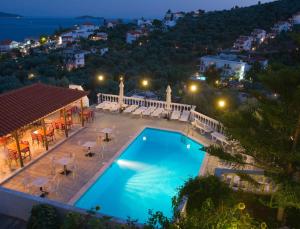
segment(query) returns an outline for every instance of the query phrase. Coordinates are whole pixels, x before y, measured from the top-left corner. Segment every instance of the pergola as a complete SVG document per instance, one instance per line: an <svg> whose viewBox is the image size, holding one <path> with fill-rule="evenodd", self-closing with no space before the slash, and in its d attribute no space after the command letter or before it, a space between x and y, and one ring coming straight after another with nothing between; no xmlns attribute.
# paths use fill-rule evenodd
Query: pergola
<svg viewBox="0 0 300 229"><path fill-rule="evenodd" d="M77 90L53 86L38 83L8 92L0 95L0 138L10 134L13 136L16 142L16 146L18 153L21 167L24 166L21 154L18 131L21 128L34 123L40 121L42 125L45 136L46 134L45 117L46 117L58 111L62 111L64 119L66 123L66 107L75 102L80 101L81 107L81 111L83 111L83 105L82 98L86 96L88 92ZM81 112L81 124L84 125L83 112ZM46 150L48 150L48 143L46 139L45 144ZM65 134L68 138L68 131L65 127Z"/></svg>

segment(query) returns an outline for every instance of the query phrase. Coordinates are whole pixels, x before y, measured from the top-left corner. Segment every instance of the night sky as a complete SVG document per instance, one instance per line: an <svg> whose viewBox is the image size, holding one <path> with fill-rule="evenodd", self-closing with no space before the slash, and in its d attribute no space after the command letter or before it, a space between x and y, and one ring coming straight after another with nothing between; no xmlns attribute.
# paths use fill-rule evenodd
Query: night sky
<svg viewBox="0 0 300 229"><path fill-rule="evenodd" d="M173 11L191 11L197 9L212 10L227 9L236 5L243 6L257 4L258 0L1 0L1 6L0 11L20 14L25 16L44 17L69 17L87 15L100 16L110 18L135 18L143 16L146 17L151 18L155 17L160 18L169 8ZM272 1L270 0L261 0L262 3Z"/></svg>

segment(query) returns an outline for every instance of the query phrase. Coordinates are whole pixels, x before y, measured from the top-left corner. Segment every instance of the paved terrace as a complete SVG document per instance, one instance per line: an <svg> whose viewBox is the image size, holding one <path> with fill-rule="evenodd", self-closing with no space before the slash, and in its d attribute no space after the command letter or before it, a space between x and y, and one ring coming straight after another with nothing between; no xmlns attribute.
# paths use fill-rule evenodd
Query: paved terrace
<svg viewBox="0 0 300 229"><path fill-rule="evenodd" d="M7 181L3 183L3 187L31 193L34 191L25 191L23 183L23 178L29 176L31 180L40 177L49 177L50 179L54 176L51 172L51 157L59 158L70 155L68 153L74 153L77 166L74 175L64 176L59 174L59 178L62 181L58 191L54 193L50 193L47 198L67 203L81 190L83 186L87 184L95 175L98 172L105 167L112 158L142 130L145 126L175 130L187 133L187 132L201 143L206 145L211 143L209 139L202 136L191 129L191 125L177 121L169 121L164 119L144 118L136 117L126 114L121 114L100 112L96 112L95 120L66 141L54 149L50 151L43 157ZM106 127L113 128L114 140L107 143L98 140L99 130ZM80 146L88 141L94 141L97 145L91 150L97 154L90 158L85 156L86 148ZM206 172L212 173L219 162L214 158L210 156L206 162ZM103 159L100 153L101 143L104 147L103 154ZM57 173L63 169L58 164Z"/></svg>

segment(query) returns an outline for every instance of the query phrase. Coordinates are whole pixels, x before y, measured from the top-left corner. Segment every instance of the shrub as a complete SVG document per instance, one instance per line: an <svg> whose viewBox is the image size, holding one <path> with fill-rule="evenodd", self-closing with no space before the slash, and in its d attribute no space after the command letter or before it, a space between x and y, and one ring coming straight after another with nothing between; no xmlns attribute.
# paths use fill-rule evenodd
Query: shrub
<svg viewBox="0 0 300 229"><path fill-rule="evenodd" d="M27 227L29 229L55 229L59 228L60 224L60 221L57 212L55 208L49 205L45 204L41 204L33 207L31 211L31 215L28 222Z"/></svg>

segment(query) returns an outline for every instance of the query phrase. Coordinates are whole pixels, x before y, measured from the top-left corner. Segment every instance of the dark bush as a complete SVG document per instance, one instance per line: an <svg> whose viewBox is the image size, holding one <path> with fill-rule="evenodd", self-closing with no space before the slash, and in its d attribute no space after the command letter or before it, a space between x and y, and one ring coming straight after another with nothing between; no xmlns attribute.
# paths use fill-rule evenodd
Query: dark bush
<svg viewBox="0 0 300 229"><path fill-rule="evenodd" d="M59 217L55 208L49 205L45 204L41 204L33 207L31 211L31 215L28 222L27 227L27 229L58 229L60 226L60 222Z"/></svg>

